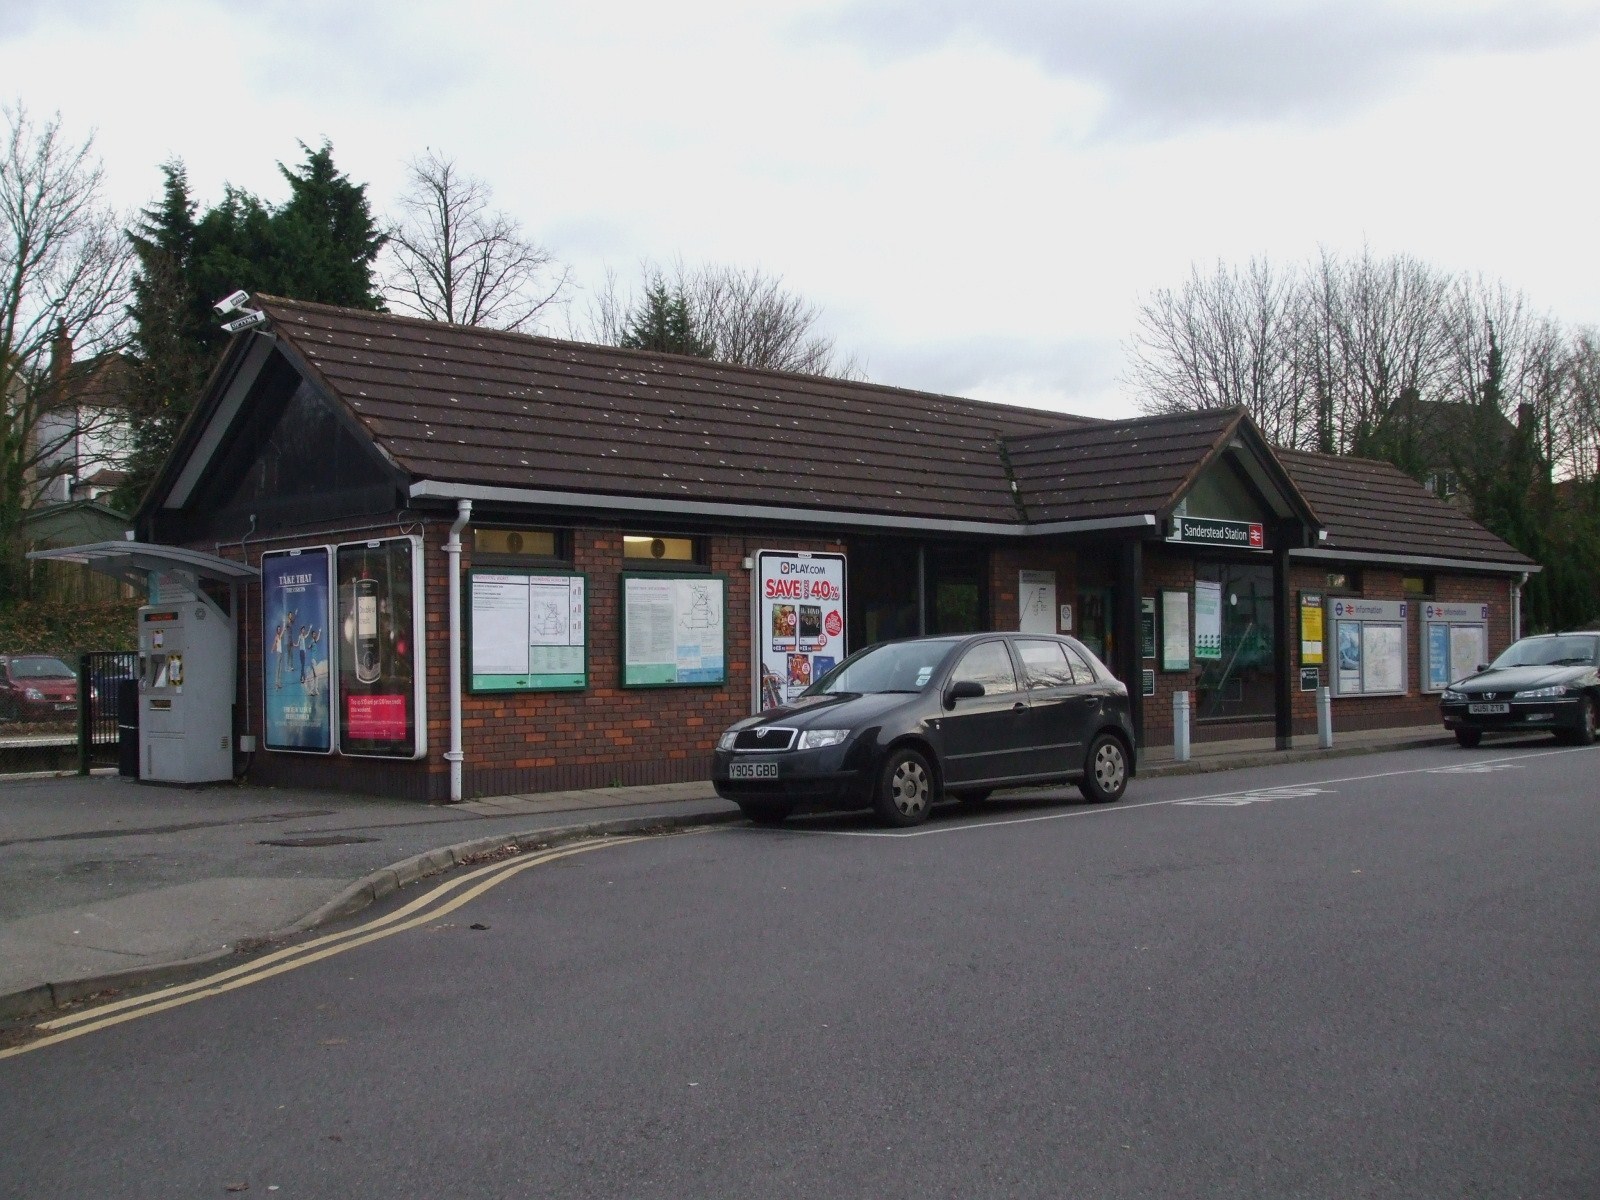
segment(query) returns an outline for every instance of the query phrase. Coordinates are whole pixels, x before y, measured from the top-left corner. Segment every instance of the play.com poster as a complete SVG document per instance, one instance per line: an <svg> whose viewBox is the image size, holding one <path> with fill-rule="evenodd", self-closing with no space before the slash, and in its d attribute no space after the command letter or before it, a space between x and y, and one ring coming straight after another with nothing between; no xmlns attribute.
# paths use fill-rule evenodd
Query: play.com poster
<svg viewBox="0 0 1600 1200"><path fill-rule="evenodd" d="M265 704L265 747L270 750L326 754L332 751L330 632L330 557L326 546L298 551L269 553L262 558L263 634L262 664Z"/></svg>

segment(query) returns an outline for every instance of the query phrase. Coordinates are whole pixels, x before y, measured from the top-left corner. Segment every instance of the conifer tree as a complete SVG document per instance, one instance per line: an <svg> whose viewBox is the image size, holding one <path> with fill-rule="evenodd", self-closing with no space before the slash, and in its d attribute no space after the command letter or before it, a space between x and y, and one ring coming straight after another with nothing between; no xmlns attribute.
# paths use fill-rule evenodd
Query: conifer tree
<svg viewBox="0 0 1600 1200"><path fill-rule="evenodd" d="M658 273L646 286L642 302L628 313L626 328L618 342L623 348L640 349L710 358L714 349L696 329L683 286L670 288Z"/></svg>

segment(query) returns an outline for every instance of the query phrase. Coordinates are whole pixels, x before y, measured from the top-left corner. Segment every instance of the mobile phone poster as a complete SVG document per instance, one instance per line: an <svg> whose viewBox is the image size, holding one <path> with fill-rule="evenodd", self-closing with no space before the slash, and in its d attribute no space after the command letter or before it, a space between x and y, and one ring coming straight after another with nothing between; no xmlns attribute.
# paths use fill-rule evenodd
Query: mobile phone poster
<svg viewBox="0 0 1600 1200"><path fill-rule="evenodd" d="M426 753L425 681L421 653L423 630L422 549L419 538L408 536L339 545L336 550L338 647L339 749L344 755L418 759Z"/></svg>
<svg viewBox="0 0 1600 1200"><path fill-rule="evenodd" d="M328 754L334 750L332 719L333 691L330 547L324 546L265 553L261 561L263 620L262 672L265 719L263 745L271 751Z"/></svg>
<svg viewBox="0 0 1600 1200"><path fill-rule="evenodd" d="M753 643L756 648L756 671L758 679L758 710L767 710L791 701L845 658L847 563L843 554L761 550L757 556L757 596Z"/></svg>

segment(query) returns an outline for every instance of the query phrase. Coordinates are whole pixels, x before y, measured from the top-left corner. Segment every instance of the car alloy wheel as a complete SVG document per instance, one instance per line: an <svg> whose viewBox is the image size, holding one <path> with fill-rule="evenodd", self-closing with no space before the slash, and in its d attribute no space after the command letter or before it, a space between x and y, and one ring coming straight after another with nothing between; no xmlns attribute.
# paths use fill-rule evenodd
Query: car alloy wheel
<svg viewBox="0 0 1600 1200"><path fill-rule="evenodd" d="M1111 734L1101 734L1091 745L1087 758L1084 778L1079 788L1086 799L1099 803L1113 802L1120 798L1126 789L1128 775L1126 753L1121 742Z"/></svg>
<svg viewBox="0 0 1600 1200"><path fill-rule="evenodd" d="M884 762L874 805L875 810L883 821L893 826L909 826L925 821L935 798L935 785L933 772L926 758L916 750L907 747L892 751Z"/></svg>

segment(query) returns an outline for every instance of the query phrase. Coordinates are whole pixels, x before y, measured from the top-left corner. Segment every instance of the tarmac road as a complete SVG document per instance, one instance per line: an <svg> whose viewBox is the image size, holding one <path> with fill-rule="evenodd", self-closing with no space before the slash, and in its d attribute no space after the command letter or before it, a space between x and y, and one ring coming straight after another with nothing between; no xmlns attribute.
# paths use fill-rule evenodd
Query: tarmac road
<svg viewBox="0 0 1600 1200"><path fill-rule="evenodd" d="M359 922L236 975L226 991L165 994L71 1017L57 1036L0 1059L0 1192L31 1196L221 1195L232 1184L279 1196L852 1196L973 1195L1107 1197L1593 1196L1600 1193L1600 1048L1593 1030L1600 962L1600 797L1592 783L1600 752L1539 743L1463 752L1450 748L1145 782L1119 806L1011 801L893 833L851 816L589 845L487 865L367 912Z"/></svg>

